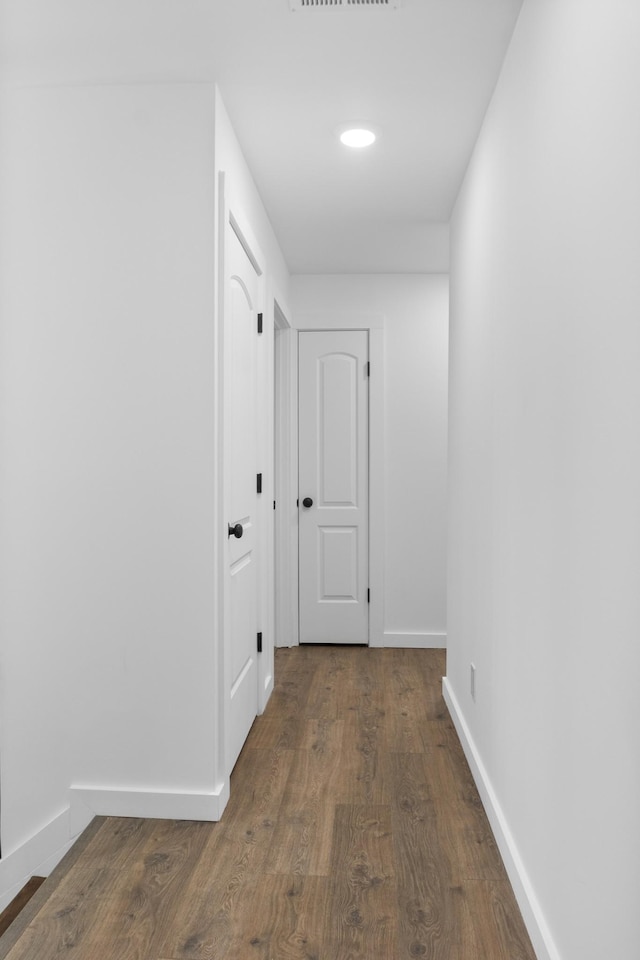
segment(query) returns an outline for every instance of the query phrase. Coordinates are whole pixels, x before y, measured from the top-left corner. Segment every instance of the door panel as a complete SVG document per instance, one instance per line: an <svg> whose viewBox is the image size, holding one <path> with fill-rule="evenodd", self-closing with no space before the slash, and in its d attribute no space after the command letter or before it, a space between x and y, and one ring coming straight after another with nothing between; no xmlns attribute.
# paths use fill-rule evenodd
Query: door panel
<svg viewBox="0 0 640 960"><path fill-rule="evenodd" d="M228 524L233 527L240 523L242 536L229 535L227 539L226 566L227 588L226 653L230 667L228 675L230 708L227 741L229 770L234 765L257 712L258 688L258 672L256 642L257 625L256 522L257 397L256 392L257 355L256 346L256 310L258 291L258 276L234 230L227 226L227 270L228 284L227 315L225 319L225 375L226 379L225 458Z"/></svg>
<svg viewBox="0 0 640 960"><path fill-rule="evenodd" d="M358 455L358 393L357 388L358 358L341 354L330 354L317 360L319 433L318 438L318 461L321 481L319 495L320 504L326 508L333 506L357 506Z"/></svg>
<svg viewBox="0 0 640 960"><path fill-rule="evenodd" d="M319 542L318 571L320 579L318 595L320 601L358 602L358 532L357 527L335 527L317 526Z"/></svg>
<svg viewBox="0 0 640 960"><path fill-rule="evenodd" d="M368 334L364 331L301 332L299 355L299 463L300 643L368 643L368 380L367 376ZM303 505L306 497L313 501L310 506Z"/></svg>

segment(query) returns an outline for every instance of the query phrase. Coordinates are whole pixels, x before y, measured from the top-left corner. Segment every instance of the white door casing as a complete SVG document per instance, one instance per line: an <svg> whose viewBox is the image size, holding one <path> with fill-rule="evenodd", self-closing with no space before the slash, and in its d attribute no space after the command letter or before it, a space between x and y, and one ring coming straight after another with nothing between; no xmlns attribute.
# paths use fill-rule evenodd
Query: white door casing
<svg viewBox="0 0 640 960"><path fill-rule="evenodd" d="M225 385L224 460L227 520L225 566L225 649L228 708L226 714L226 769L231 772L258 710L257 598L258 594L257 491L256 487L258 438L257 431L257 317L260 286L258 272L238 236L232 222L227 222L225 233L225 275L226 287L224 329Z"/></svg>
<svg viewBox="0 0 640 960"><path fill-rule="evenodd" d="M275 480L274 496L276 504L273 514L275 522L275 645L288 647L298 644L299 619L298 598L298 520L296 504L298 484L298 332L292 328L277 303L274 312L275 331L274 344L275 428L274 432Z"/></svg>
<svg viewBox="0 0 640 960"><path fill-rule="evenodd" d="M368 333L362 330L302 331L299 337L299 594L301 643L343 643L366 644L369 639L368 570Z"/></svg>

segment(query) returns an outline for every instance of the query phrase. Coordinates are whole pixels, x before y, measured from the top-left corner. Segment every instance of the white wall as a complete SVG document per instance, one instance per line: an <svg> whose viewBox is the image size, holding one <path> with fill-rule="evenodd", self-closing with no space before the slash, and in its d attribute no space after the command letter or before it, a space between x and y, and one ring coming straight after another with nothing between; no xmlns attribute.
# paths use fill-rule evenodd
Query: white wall
<svg viewBox="0 0 640 960"><path fill-rule="evenodd" d="M638 694L640 671L640 428L640 126L640 6L627 0L525 0L518 26L455 211L452 226L448 678L451 700L503 840L508 861L520 865L516 884L541 958L635 960L640 942L640 710ZM469 662L477 666L477 700L470 698Z"/></svg>
<svg viewBox="0 0 640 960"><path fill-rule="evenodd" d="M292 304L294 323L300 329L318 327L344 327L365 321L368 316L384 321L384 423L372 426L373 430L384 429L385 459L384 493L384 631L386 644L443 645L446 634L446 587L445 582L448 305L448 277L443 275L292 276Z"/></svg>
<svg viewBox="0 0 640 960"><path fill-rule="evenodd" d="M14 853L68 807L70 785L172 796L205 797L217 788L213 585L214 457L213 275L214 243L214 87L210 85L25 88L7 93L4 117L5 146L1 208L2 273L0 558L2 654L2 855Z"/></svg>
<svg viewBox="0 0 640 960"><path fill-rule="evenodd" d="M283 301L282 307L286 306L289 293L289 272L277 239L251 173L246 163L220 93L216 88L216 172L226 172L232 194L261 249L267 274L268 287L267 292Z"/></svg>
<svg viewBox="0 0 640 960"><path fill-rule="evenodd" d="M0 907L22 876L47 869L94 812L201 819L217 816L227 800L228 772L220 749L224 695L217 552L222 517L220 434L219 172L224 169L237 206L263 253L265 316L261 380L267 504L272 498L273 299L287 311L288 272L220 98L213 84L117 85L7 89L3 104L4 143L0 205L2 352L0 551L2 861L0 865ZM273 602L266 547L261 602L265 640L260 706L264 705L273 680ZM272 512L265 508L264 537L271 536Z"/></svg>

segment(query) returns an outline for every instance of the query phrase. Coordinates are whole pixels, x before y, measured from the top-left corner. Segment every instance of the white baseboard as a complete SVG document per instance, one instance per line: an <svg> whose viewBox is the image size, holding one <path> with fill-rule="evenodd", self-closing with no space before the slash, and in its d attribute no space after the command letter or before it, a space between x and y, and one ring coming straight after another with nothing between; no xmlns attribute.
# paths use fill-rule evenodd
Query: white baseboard
<svg viewBox="0 0 640 960"><path fill-rule="evenodd" d="M392 648L435 649L441 649L446 648L446 641L447 637L446 633L408 632L389 632L385 631L383 635L381 646Z"/></svg>
<svg viewBox="0 0 640 960"><path fill-rule="evenodd" d="M501 806L465 719L448 679L443 677L443 695L460 740L492 829L538 960L561 960L561 956L556 946Z"/></svg>
<svg viewBox="0 0 640 960"><path fill-rule="evenodd" d="M71 833L69 809L67 809L14 850L0 860L0 912L7 906L32 876L47 876L65 855L75 839L75 835Z"/></svg>
<svg viewBox="0 0 640 960"><path fill-rule="evenodd" d="M211 821L219 820L229 799L229 784L227 780L214 791L204 793L166 792L109 788L76 784L70 788L71 807L70 816L71 826L77 833L81 832L96 815L160 819Z"/></svg>

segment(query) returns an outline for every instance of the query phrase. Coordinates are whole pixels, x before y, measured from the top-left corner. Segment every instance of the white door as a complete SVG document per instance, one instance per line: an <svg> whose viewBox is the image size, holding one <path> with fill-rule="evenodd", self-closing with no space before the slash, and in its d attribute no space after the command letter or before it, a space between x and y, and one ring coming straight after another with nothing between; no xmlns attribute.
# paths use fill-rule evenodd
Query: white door
<svg viewBox="0 0 640 960"><path fill-rule="evenodd" d="M369 620L368 611L368 335L366 331L300 332L299 343L299 573L300 643L368 643Z"/></svg>
<svg viewBox="0 0 640 960"><path fill-rule="evenodd" d="M227 224L226 239L226 270L227 282L224 332L225 338L225 424L224 439L227 519L226 582L225 650L230 668L227 673L229 703L227 738L227 764L230 771L235 763L257 713L258 701L256 512L257 508L257 390L257 304L259 285L257 272L232 227Z"/></svg>

